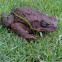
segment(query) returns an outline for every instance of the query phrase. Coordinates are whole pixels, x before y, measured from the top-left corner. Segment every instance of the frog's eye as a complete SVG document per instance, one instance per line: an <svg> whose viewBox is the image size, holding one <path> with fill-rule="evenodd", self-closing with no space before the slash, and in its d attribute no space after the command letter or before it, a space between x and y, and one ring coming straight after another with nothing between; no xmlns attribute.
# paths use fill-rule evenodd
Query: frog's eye
<svg viewBox="0 0 62 62"><path fill-rule="evenodd" d="M45 22L42 20L40 22L40 26L46 28L49 24Z"/></svg>

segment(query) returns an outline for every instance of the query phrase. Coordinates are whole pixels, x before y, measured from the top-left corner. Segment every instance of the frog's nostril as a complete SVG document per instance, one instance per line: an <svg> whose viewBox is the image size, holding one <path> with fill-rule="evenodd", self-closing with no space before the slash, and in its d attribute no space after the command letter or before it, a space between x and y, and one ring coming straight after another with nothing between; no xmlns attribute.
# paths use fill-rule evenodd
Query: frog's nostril
<svg viewBox="0 0 62 62"><path fill-rule="evenodd" d="M40 26L45 28L50 24L47 23L42 20L41 19Z"/></svg>

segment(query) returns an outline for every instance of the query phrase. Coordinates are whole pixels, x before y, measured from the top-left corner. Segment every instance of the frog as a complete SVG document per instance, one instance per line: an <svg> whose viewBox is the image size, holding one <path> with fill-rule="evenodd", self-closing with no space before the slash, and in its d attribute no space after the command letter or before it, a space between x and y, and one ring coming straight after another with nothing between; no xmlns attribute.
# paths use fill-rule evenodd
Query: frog
<svg viewBox="0 0 62 62"><path fill-rule="evenodd" d="M57 18L55 16L49 16L41 12L39 10L37 10L31 7L16 7L16 8L12 8L10 12L7 16L6 12L3 12L1 16L1 22L3 26L7 27L7 28L10 28L13 31L20 36L26 39L30 39L31 38L31 39L36 39L38 37L33 34L33 31L39 31L39 32L54 32L56 30L56 27L57 27L57 23L56 23L57 22ZM25 18L30 23L33 29L31 29L30 25L24 20ZM24 19L22 19L19 17L18 16L21 16L22 18L24 18ZM18 14L16 15L16 14ZM17 16L17 15L19 15Z"/></svg>

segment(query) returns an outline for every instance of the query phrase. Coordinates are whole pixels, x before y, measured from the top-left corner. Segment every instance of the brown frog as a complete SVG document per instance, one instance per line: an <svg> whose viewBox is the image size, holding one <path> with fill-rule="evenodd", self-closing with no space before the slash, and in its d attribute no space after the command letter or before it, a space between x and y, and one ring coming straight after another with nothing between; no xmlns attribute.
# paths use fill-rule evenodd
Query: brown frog
<svg viewBox="0 0 62 62"><path fill-rule="evenodd" d="M28 21L31 25L32 26L34 31L40 31L51 32L55 31L57 25L56 24L57 19L53 16L48 16L30 7L16 7L18 8L13 8L8 16L7 16L5 12L2 13L1 21L3 25L4 26L8 28L10 28L16 33L20 36L22 36L22 37L27 39L28 38L35 38L37 37L32 34L32 28L31 30L30 26L25 20L18 17L19 16L23 17L24 18L27 20L28 20ZM16 15L17 14L18 15L17 17ZM15 13L16 13L16 14L15 14Z"/></svg>

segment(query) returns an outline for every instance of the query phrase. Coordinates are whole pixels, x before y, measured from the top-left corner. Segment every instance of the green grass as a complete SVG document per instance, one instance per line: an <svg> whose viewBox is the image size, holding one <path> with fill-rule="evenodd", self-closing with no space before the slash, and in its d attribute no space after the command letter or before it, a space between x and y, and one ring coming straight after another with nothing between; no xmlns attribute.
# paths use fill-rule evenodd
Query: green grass
<svg viewBox="0 0 62 62"><path fill-rule="evenodd" d="M22 38L18 36L12 32L9 33L8 31L10 30L6 28L1 25L1 21L0 24L0 62L43 62L41 61L46 62L62 62L62 39L59 39L59 37L62 33L62 20L59 20L57 23L57 28L55 32L48 33L48 32L43 33L43 36L39 39L32 40L28 39L30 40L25 40ZM26 6L30 6L40 11L41 12L49 15L54 16L61 18L62 16L62 0L0 0L0 16L3 11L7 12L7 14L9 14L11 10L11 8L22 7ZM0 17L1 19L1 15Z"/></svg>

